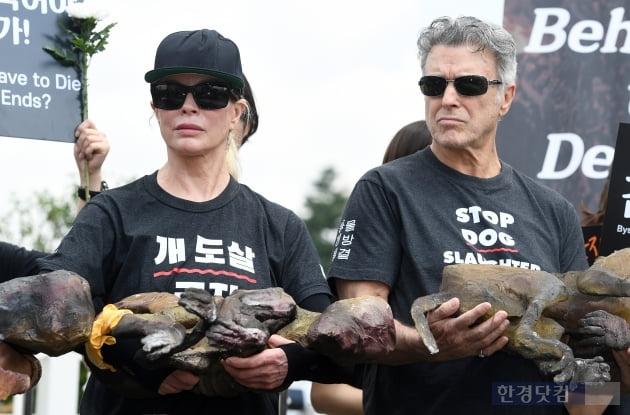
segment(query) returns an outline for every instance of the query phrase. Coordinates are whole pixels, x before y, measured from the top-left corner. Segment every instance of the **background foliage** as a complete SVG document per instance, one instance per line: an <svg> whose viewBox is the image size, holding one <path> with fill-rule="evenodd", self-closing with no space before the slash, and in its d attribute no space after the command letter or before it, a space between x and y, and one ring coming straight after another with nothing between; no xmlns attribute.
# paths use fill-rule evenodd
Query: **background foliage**
<svg viewBox="0 0 630 415"><path fill-rule="evenodd" d="M321 264L327 272L338 227L344 207L348 198L348 193L342 190L336 189L334 182L337 177L337 173L332 167L328 167L321 172L319 177L313 184L314 189L312 193L307 195L305 202L305 206L308 212L307 216L303 218L319 254Z"/></svg>

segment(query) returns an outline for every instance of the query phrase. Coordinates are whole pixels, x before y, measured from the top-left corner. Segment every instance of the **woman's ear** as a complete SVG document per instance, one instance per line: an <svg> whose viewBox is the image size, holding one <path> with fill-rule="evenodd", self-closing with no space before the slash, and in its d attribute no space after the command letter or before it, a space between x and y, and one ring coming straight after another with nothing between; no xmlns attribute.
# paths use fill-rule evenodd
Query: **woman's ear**
<svg viewBox="0 0 630 415"><path fill-rule="evenodd" d="M231 125L230 129L234 129L236 125L240 122L241 115L242 115L246 108L246 101L242 98L237 101L233 104L234 112L233 117L230 124Z"/></svg>

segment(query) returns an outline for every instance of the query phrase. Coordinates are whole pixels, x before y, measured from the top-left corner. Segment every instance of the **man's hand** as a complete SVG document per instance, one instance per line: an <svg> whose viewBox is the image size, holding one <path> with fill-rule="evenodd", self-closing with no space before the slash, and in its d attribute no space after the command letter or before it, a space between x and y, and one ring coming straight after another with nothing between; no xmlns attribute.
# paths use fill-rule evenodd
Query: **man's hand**
<svg viewBox="0 0 630 415"><path fill-rule="evenodd" d="M509 325L506 311L498 311L490 318L478 324L474 324L491 309L491 304L486 302L479 304L472 309L456 317L452 317L459 308L459 301L456 297L444 303L428 315L427 321L439 347L439 352L435 357L436 361L450 360L470 356L489 356L504 347L508 343L508 338L502 335Z"/></svg>
<svg viewBox="0 0 630 415"><path fill-rule="evenodd" d="M445 302L427 316L428 327L436 342L438 353L431 354L423 342L417 328L408 326L396 321L396 331L397 339L395 352L389 354L381 363L394 365L415 363L423 361L430 361L435 362L452 360L472 356L489 356L506 345L509 339L502 334L508 326L507 313L500 310L489 319L478 324L475 323L490 310L491 305L485 302L458 316L455 316L459 308L459 301L456 297Z"/></svg>
<svg viewBox="0 0 630 415"><path fill-rule="evenodd" d="M430 354L415 327L410 327L396 321L396 349L381 359L378 363L394 365L415 363L423 361L446 361L471 356L489 356L506 345L509 339L503 333L509 325L505 311L498 311L489 319L479 324L474 324L491 309L491 305L486 302L480 304L459 316L454 317L460 307L459 299L454 298L443 303L435 310L429 314L427 319L430 330L436 340L439 351L437 354ZM336 285L340 298L349 298L367 295L373 295L387 300L390 290L388 286L378 281L351 281L337 280Z"/></svg>

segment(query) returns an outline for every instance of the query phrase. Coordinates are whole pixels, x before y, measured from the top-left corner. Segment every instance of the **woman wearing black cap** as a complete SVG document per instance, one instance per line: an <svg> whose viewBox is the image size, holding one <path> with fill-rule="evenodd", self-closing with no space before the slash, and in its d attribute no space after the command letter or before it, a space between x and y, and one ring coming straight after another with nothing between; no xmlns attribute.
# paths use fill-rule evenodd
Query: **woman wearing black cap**
<svg viewBox="0 0 630 415"><path fill-rule="evenodd" d="M155 172L129 184L106 192L85 207L55 253L39 262L43 271L66 269L82 275L89 281L97 311L134 293L160 291L179 293L190 287L202 288L217 296L226 296L238 289L255 289L280 286L303 308L321 312L330 302L332 297L320 266L318 256L303 222L291 211L265 199L235 180L236 131L245 110L249 112L249 134L256 129L255 109L242 98L244 84L238 47L212 29L172 33L162 41L157 50L154 69L146 73L145 80L149 82L153 108L167 151L167 162ZM103 346L103 359L118 370L115 374L94 367L81 404L81 414L220 414L273 414L278 412L278 394L246 392L235 398L210 398L198 393L199 377L189 372L169 369L148 370L135 363L133 356L140 346L138 342L119 339L115 346ZM252 389L269 390L287 384L289 368L287 355L313 356L295 343L266 350L248 359L230 358L225 361L226 370L240 383ZM126 377L157 393L147 399L140 399L126 388Z"/></svg>

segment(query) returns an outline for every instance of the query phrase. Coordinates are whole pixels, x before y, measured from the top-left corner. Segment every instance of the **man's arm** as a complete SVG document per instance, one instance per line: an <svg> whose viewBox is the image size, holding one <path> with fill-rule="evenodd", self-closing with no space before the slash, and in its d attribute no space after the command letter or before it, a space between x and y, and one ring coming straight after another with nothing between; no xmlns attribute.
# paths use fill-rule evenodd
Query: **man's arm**
<svg viewBox="0 0 630 415"><path fill-rule="evenodd" d="M506 345L508 340L502 333L508 326L507 313L499 311L491 318L475 326L476 321L487 313L492 306L488 303L482 303L470 310L456 317L459 306L459 300L455 298L446 302L429 314L428 321L439 348L439 353L432 355L425 347L416 329L396 321L396 349L378 362L382 364L396 365L414 363L424 361L445 361L470 356L477 356L482 349L485 356L489 356ZM390 289L386 284L376 281L353 281L336 279L336 286L340 299L364 296L376 296L388 300Z"/></svg>

